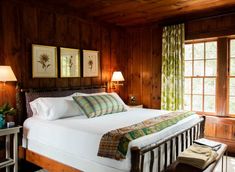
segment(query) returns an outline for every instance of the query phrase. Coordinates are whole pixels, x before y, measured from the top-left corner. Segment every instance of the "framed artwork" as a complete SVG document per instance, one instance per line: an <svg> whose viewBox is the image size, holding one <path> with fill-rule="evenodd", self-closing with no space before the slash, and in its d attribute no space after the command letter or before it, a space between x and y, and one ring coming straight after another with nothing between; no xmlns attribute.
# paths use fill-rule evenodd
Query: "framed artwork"
<svg viewBox="0 0 235 172"><path fill-rule="evenodd" d="M99 51L89 50L83 50L83 76L86 77L97 77L99 73Z"/></svg>
<svg viewBox="0 0 235 172"><path fill-rule="evenodd" d="M32 44L32 77L35 78L57 78L57 48L53 46L48 46Z"/></svg>
<svg viewBox="0 0 235 172"><path fill-rule="evenodd" d="M66 48L62 48L61 46L60 51L60 74L61 78L65 78L80 77L80 53L79 49Z"/></svg>

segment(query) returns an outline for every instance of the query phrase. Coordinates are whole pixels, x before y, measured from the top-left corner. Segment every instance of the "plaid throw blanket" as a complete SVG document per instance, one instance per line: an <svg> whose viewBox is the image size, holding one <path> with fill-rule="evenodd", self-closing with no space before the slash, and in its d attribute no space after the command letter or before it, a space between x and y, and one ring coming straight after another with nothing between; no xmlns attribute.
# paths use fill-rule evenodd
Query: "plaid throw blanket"
<svg viewBox="0 0 235 172"><path fill-rule="evenodd" d="M195 113L187 111L181 112L177 111L173 112L146 120L140 123L118 129L113 130L103 135L101 139L99 147L98 156L111 158L114 159L118 160L125 159L128 148L128 146L129 142L140 137L161 131L162 130L177 123L179 121Z"/></svg>

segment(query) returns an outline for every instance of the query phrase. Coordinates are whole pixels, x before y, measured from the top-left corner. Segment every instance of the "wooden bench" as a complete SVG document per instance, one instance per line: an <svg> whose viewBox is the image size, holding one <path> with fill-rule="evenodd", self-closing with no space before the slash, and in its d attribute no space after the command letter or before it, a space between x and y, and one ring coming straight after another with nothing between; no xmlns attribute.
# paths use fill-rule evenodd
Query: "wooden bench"
<svg viewBox="0 0 235 172"><path fill-rule="evenodd" d="M207 169L201 170L195 167L185 164L180 163L177 161L176 161L167 168L166 172L213 172L213 171L218 164L218 163L222 158L222 167L221 172L223 172L224 160L224 156L226 153L225 166L225 172L227 172L227 146L228 145L220 143L222 144L219 150L217 151L218 155L215 161L206 168Z"/></svg>

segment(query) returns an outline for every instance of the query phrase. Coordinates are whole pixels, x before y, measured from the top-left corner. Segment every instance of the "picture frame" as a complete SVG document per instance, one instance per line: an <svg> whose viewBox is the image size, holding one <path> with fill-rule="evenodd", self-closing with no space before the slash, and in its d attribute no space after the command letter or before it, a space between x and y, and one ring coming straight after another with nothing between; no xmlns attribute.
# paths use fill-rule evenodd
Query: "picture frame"
<svg viewBox="0 0 235 172"><path fill-rule="evenodd" d="M53 46L48 46L42 45L32 44L32 77L35 78L56 78L58 77L58 73L57 68L58 68L57 63L57 47Z"/></svg>
<svg viewBox="0 0 235 172"><path fill-rule="evenodd" d="M91 50L83 50L83 77L98 77L99 73L99 51Z"/></svg>
<svg viewBox="0 0 235 172"><path fill-rule="evenodd" d="M70 78L81 77L80 57L80 50L78 49L68 48L60 47L60 77L63 78Z"/></svg>

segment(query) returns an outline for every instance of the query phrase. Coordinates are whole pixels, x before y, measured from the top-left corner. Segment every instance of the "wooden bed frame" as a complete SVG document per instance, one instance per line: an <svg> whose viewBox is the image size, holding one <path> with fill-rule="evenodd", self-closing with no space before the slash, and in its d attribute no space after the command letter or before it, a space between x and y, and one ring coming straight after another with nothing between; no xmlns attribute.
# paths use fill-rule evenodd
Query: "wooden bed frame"
<svg viewBox="0 0 235 172"><path fill-rule="evenodd" d="M144 161L147 154L150 154L150 162L148 167L150 172L155 171L159 172L161 171L165 171L170 164L175 160L179 153L186 149L188 146L192 145L193 141L204 136L205 117L201 116L199 121L194 125L182 131L176 133L167 137L162 140L143 147L142 148L134 147L131 148L131 172L142 172L145 167ZM67 165L46 157L34 152L27 149L20 147L21 156L27 161L37 165L51 172L57 172L61 171L72 172L82 172L79 170L74 168ZM19 118L18 120L20 124L23 124L23 121L27 118L26 114L26 109L25 92L33 92L31 93L40 92L71 91L79 91L87 93L96 92L101 92L105 90L105 87L95 86L97 87L87 87L68 89L60 89L56 88L50 89L23 89L17 93L17 109L19 114ZM164 158L164 164L161 164L161 159ZM154 158L157 153L158 156L157 161ZM153 169L156 162L155 168L157 165L157 169ZM170 147L170 150L167 148Z"/></svg>

